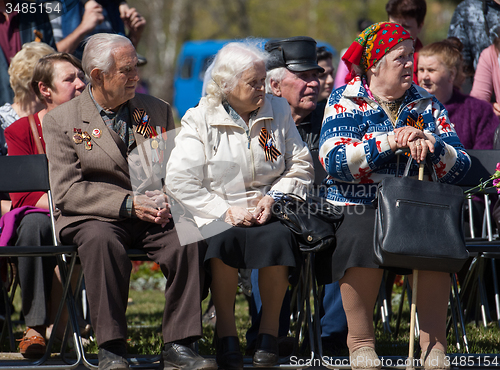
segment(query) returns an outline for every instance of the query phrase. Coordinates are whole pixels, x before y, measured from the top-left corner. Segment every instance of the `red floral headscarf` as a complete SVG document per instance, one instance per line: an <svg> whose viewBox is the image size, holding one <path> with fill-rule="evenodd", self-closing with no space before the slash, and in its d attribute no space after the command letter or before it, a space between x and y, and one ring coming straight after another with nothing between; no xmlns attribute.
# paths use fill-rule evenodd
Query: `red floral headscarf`
<svg viewBox="0 0 500 370"><path fill-rule="evenodd" d="M342 58L351 73L345 79L354 77L354 73L352 69L352 65L359 65L365 72L376 63L396 45L407 39L412 39L409 33L400 24L389 22L381 22L372 25L364 30L355 40L344 54Z"/></svg>

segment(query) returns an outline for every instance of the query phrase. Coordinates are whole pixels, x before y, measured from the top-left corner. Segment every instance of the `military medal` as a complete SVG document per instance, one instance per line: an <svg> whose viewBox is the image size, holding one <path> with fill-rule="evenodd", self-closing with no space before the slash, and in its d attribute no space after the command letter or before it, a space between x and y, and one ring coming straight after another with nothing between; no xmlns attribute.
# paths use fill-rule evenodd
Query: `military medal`
<svg viewBox="0 0 500 370"><path fill-rule="evenodd" d="M85 149L87 150L91 150L92 148L91 137L86 131L81 134L82 138L85 143Z"/></svg>
<svg viewBox="0 0 500 370"><path fill-rule="evenodd" d="M73 136L73 140L75 143L76 144L81 144L83 141L82 137L79 133L75 133Z"/></svg>
<svg viewBox="0 0 500 370"><path fill-rule="evenodd" d="M74 128L74 132L75 134L73 136L73 140L75 143L76 144L80 144L84 141L83 140L81 133L81 129Z"/></svg>
<svg viewBox="0 0 500 370"><path fill-rule="evenodd" d="M100 138L101 134L101 132L98 128L94 128L96 129L93 129L92 134L92 136L96 138Z"/></svg>
<svg viewBox="0 0 500 370"><path fill-rule="evenodd" d="M159 143L156 139L152 139L154 140L151 140L151 146L153 149L157 149L159 147Z"/></svg>

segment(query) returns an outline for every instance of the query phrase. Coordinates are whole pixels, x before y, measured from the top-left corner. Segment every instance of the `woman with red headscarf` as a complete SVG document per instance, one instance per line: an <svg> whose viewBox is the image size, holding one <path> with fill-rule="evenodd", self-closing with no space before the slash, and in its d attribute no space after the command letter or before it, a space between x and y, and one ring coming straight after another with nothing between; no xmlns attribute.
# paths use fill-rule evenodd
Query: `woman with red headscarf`
<svg viewBox="0 0 500 370"><path fill-rule="evenodd" d="M449 183L458 182L465 174L470 166L470 160L451 125L445 109L431 94L413 83L413 39L400 24L384 22L371 25L360 34L344 55L343 59L350 70L350 83L333 91L326 106L320 140L320 159L327 172L325 197L332 203L344 206L345 219L337 234L337 247L331 258L316 258L317 263L327 262L328 266L318 266L318 272L330 267L332 274L323 282L339 281L348 324L348 343L352 369L374 369L383 366L376 353L373 320L373 311L383 272L373 260L373 238L375 211L371 205L377 190L377 183L384 178L403 173L407 159L398 160L397 149L408 149L413 160L409 174L412 178L418 174L419 163L429 156L436 170L439 181ZM427 369L444 369L449 367L446 361L446 321L450 282L449 273L421 271L418 278L418 306L422 365Z"/></svg>

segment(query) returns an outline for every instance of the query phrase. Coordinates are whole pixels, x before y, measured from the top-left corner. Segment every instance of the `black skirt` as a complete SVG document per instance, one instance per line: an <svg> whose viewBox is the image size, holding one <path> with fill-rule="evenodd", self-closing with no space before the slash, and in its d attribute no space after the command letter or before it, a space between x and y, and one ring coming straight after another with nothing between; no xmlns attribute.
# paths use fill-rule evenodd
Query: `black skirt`
<svg viewBox="0 0 500 370"><path fill-rule="evenodd" d="M268 223L260 226L244 227L229 227L224 221L215 221L203 227L201 231L204 236L211 235L206 240L208 247L205 257L205 263L212 258L219 258L227 265L235 268L248 269L258 269L269 266L281 266L298 267L300 263L300 256L298 245L292 232L275 218ZM214 232L216 230L221 232Z"/></svg>
<svg viewBox="0 0 500 370"><path fill-rule="evenodd" d="M317 279L319 284L325 284L340 280L344 275L347 269L354 267L379 268L379 265L374 262L374 249L373 245L376 209L369 205L365 206L361 205L343 207L344 220L336 234L336 247L334 252L321 252L316 255L315 264L315 268ZM410 274L410 270L399 268L388 268L398 274Z"/></svg>

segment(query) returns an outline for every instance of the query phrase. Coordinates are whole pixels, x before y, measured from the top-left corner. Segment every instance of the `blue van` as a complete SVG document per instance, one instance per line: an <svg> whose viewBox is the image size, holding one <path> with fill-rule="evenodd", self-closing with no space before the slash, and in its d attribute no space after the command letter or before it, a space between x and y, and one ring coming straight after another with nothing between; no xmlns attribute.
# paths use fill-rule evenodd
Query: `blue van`
<svg viewBox="0 0 500 370"><path fill-rule="evenodd" d="M202 95L203 80L206 70L212 61L216 53L226 44L232 41L239 41L237 40L229 40L206 40L188 41L183 44L177 59L176 69L174 77L174 93L173 104L179 118L183 116L188 109L197 105ZM333 54L335 59L337 55L335 48L324 42L318 41L318 46L325 46ZM257 39L262 40L260 44L263 48L268 39Z"/></svg>

